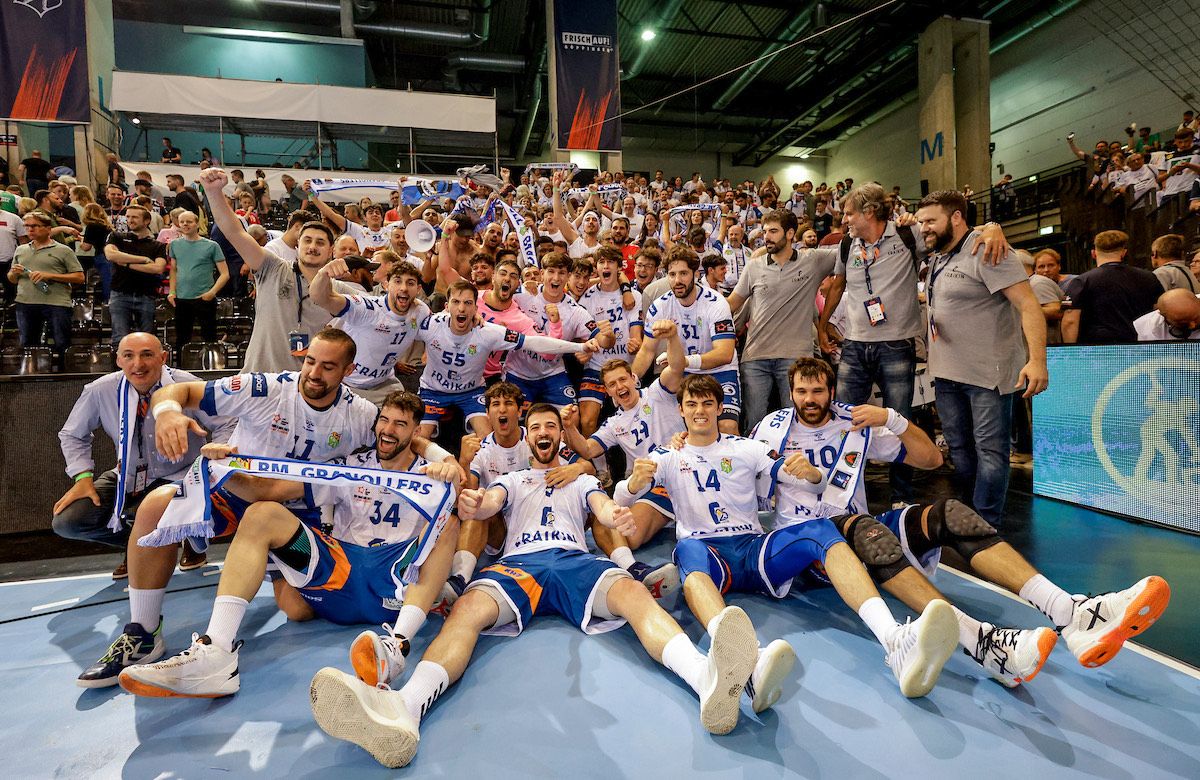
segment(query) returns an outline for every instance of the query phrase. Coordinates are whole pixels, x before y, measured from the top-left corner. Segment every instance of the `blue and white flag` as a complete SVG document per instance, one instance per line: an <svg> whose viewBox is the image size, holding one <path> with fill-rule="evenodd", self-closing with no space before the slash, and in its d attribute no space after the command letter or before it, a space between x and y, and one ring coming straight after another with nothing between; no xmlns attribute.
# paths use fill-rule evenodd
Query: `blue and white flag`
<svg viewBox="0 0 1200 780"><path fill-rule="evenodd" d="M464 194L465 190L459 181L452 179L407 178L402 185L396 181L367 179L331 178L331 179L310 179L310 187L314 193L359 189L374 189L390 191L400 191L402 202L406 205L412 206L429 199L451 198L456 199Z"/></svg>

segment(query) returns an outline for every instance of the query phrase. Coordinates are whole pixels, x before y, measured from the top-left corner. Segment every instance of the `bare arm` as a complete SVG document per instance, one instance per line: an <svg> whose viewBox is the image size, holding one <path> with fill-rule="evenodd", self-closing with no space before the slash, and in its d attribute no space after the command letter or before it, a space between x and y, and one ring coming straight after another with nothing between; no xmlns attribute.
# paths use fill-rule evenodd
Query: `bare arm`
<svg viewBox="0 0 1200 780"><path fill-rule="evenodd" d="M827 353L832 352L834 347L833 339L829 332L830 328L829 320L839 304L845 288L846 280L844 275L835 275L825 299L825 303L819 318L817 331L821 349Z"/></svg>
<svg viewBox="0 0 1200 780"><path fill-rule="evenodd" d="M227 262L222 260L217 262L218 276L213 285L206 294L210 296L207 300L212 300L228 282L230 278Z"/></svg>
<svg viewBox="0 0 1200 780"><path fill-rule="evenodd" d="M1077 343L1080 323L1080 312L1076 309L1070 309L1063 312L1060 326L1063 343L1070 344Z"/></svg>
<svg viewBox="0 0 1200 780"><path fill-rule="evenodd" d="M308 195L309 200L316 206L321 215L334 224L338 230L344 232L346 229L346 218L330 206L324 202L311 191L311 181L304 181L303 188Z"/></svg>
<svg viewBox="0 0 1200 780"><path fill-rule="evenodd" d="M245 229L223 194L223 188L228 182L226 172L217 168L210 168L200 173L199 180L203 188L211 209L214 222L251 271L257 271L264 263L267 253Z"/></svg>
<svg viewBox="0 0 1200 780"><path fill-rule="evenodd" d="M556 171L554 175L552 201L553 205L554 225L562 234L568 246L578 240L578 233L564 214L561 189L563 185L561 173Z"/></svg>
<svg viewBox="0 0 1200 780"><path fill-rule="evenodd" d="M588 504L593 514L601 525L614 529L627 536L632 535L636 530L632 512L630 508L619 505L606 495L599 492L591 492L588 497Z"/></svg>
<svg viewBox="0 0 1200 780"><path fill-rule="evenodd" d="M578 407L575 403L563 408L563 435L567 445L584 459L589 460L599 457L604 454L606 450L602 443L591 437L584 437L578 427Z"/></svg>
<svg viewBox="0 0 1200 780"><path fill-rule="evenodd" d="M1026 388L1023 397L1029 398L1045 390L1048 385L1048 372L1046 360L1046 320L1028 281L1023 281L1005 288L1003 292L1013 306L1018 309L1030 359L1020 371L1016 388Z"/></svg>

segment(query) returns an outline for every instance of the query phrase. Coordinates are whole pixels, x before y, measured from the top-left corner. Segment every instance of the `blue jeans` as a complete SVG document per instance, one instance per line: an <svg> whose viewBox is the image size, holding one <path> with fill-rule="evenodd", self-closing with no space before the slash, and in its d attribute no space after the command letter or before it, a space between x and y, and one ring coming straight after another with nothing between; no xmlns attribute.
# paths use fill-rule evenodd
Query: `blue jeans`
<svg viewBox="0 0 1200 780"><path fill-rule="evenodd" d="M974 508L976 512L997 529L1002 525L1009 476L1010 436L1015 393L1002 395L996 390L939 378L935 382L936 405L955 470L955 482L963 502Z"/></svg>
<svg viewBox="0 0 1200 780"><path fill-rule="evenodd" d="M744 361L740 363L743 402L745 410L745 430L750 431L770 412L775 408L787 408L791 402L788 370L795 360L786 358ZM772 387L777 389L779 396L779 406L773 407L769 404Z"/></svg>
<svg viewBox="0 0 1200 780"><path fill-rule="evenodd" d="M155 299L149 296L113 291L110 296L109 307L112 324L112 343L115 351L123 337L133 332L154 333L155 315Z"/></svg>
<svg viewBox="0 0 1200 780"><path fill-rule="evenodd" d="M911 339L900 340L872 342L844 340L842 347L842 356L838 369L837 400L845 404L856 405L867 403L872 395L873 385L877 384L881 389L884 406L893 409L911 421L916 365L915 341ZM893 502L911 502L914 497L912 482L913 468L895 462L890 468L890 480Z"/></svg>
<svg viewBox="0 0 1200 780"><path fill-rule="evenodd" d="M100 289L101 294L100 301L108 301L111 294L111 288L112 266L111 262L101 252L94 257L94 267L97 271L99 275Z"/></svg>

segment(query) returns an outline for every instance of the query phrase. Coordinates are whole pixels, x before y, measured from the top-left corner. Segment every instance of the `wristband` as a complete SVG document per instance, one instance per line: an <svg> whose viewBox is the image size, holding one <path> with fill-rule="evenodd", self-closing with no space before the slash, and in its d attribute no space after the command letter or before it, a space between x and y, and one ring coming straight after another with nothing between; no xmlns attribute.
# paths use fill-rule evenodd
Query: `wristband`
<svg viewBox="0 0 1200 780"><path fill-rule="evenodd" d="M702 369L701 368L702 355L689 355L686 360L687 368L694 371Z"/></svg>
<svg viewBox="0 0 1200 780"><path fill-rule="evenodd" d="M152 410L152 414L155 419L159 418L164 411L172 411L182 413L183 411L181 404L173 400L164 400L155 405Z"/></svg>
<svg viewBox="0 0 1200 780"><path fill-rule="evenodd" d="M902 435L909 427L910 422L894 409L888 408L888 420L883 426L892 433L898 436Z"/></svg>
<svg viewBox="0 0 1200 780"><path fill-rule="evenodd" d="M629 283L622 283L620 286L620 292L623 294L631 292L632 288Z"/></svg>
<svg viewBox="0 0 1200 780"><path fill-rule="evenodd" d="M73 481L77 483L78 482L86 478L93 478L94 474L93 471L84 471L74 476Z"/></svg>

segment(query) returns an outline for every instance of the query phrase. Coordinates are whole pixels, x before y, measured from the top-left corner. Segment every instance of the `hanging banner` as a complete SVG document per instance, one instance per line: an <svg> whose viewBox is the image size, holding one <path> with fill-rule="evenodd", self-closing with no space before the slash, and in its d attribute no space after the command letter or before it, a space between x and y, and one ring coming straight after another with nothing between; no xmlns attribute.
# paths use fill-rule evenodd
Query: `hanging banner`
<svg viewBox="0 0 1200 780"><path fill-rule="evenodd" d="M575 0L554 0L552 30L554 35L556 96L559 148L596 151L620 151L621 145L619 59L617 41L617 0L595 0L586 3Z"/></svg>
<svg viewBox="0 0 1200 780"><path fill-rule="evenodd" d="M89 103L85 8L84 0L12 0L0 4L0 118L8 119L87 123L89 119Z"/></svg>

